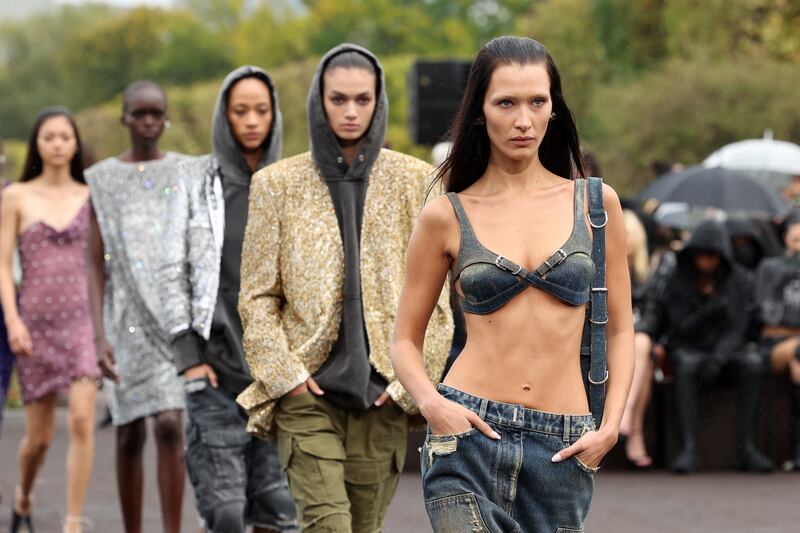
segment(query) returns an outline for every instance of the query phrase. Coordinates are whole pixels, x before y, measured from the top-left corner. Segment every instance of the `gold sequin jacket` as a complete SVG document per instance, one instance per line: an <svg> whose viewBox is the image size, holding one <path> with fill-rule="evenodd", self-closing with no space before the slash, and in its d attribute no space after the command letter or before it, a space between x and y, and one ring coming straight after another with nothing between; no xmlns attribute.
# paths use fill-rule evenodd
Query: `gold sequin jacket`
<svg viewBox="0 0 800 533"><path fill-rule="evenodd" d="M239 309L244 329L244 348L254 383L239 395L238 402L249 414L248 431L269 438L275 402L315 373L326 360L339 332L344 282L344 254L338 222L328 188L308 151L273 164L255 174L251 186L249 212L242 257ZM405 252L414 224L423 204L432 169L429 164L407 155L382 149L370 173L362 222L360 267L364 316L370 349L369 362L389 384L387 390L392 399L409 414L418 409L409 395L396 379L390 360L390 348L395 318L405 274ZM423 354L427 374L434 383L440 380L452 338L453 328L448 291L445 286L432 314L425 339Z"/></svg>

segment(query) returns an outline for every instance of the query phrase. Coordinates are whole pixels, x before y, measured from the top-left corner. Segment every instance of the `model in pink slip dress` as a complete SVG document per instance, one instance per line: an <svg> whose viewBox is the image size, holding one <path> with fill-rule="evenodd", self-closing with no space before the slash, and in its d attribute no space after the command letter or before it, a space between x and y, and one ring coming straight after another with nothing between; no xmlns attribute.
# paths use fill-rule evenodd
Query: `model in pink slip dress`
<svg viewBox="0 0 800 533"><path fill-rule="evenodd" d="M67 390L72 382L82 379L98 380L100 375L92 339L92 327L88 303L88 287L86 261L88 242L89 207L88 200L65 228L58 230L43 222L37 222L26 228L19 234L18 245L23 275L19 293L20 316L30 333L33 348L31 357L17 357L17 365L23 400L27 404L35 402L50 394Z"/></svg>

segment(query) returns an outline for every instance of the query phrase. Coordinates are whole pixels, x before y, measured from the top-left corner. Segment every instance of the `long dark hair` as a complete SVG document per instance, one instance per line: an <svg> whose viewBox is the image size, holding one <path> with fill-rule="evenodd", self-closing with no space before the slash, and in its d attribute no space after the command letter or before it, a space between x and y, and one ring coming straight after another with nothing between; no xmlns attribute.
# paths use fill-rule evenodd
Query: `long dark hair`
<svg viewBox="0 0 800 533"><path fill-rule="evenodd" d="M41 174L43 170L43 162L37 146L37 140L39 132L44 122L51 118L62 116L66 118L72 126L76 140L76 151L70 163L70 174L74 180L81 183L85 183L85 179L83 173L82 150L82 145L77 126L71 111L63 107L51 107L41 110L31 130L28 140L27 154L22 173L19 181L23 182L31 180Z"/></svg>
<svg viewBox="0 0 800 533"><path fill-rule="evenodd" d="M531 64L544 63L550 79L550 93L555 117L550 123L539 148L539 158L544 167L555 174L567 178L586 177L581 158L578 135L574 118L563 97L560 75L552 58L542 44L530 38L504 36L492 39L480 49L470 69L466 88L457 113L451 125L448 135L452 148L448 157L438 168L434 183L443 182L447 192L460 192L476 182L486 171L490 154L490 144L485 125L475 124L482 115L482 108L492 74L498 66L512 64Z"/></svg>

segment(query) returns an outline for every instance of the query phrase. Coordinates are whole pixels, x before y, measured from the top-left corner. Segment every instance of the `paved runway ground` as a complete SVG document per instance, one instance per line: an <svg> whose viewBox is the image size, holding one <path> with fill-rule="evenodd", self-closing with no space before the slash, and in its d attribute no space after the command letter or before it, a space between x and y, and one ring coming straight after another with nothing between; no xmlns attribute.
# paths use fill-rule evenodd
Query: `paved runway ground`
<svg viewBox="0 0 800 533"><path fill-rule="evenodd" d="M684 533L719 531L730 533L800 533L800 474L746 475L722 472L679 477L660 472L640 474L635 473L601 472L597 475L594 505L586 525L587 533L679 532ZM122 532L116 489L114 467L114 429L105 429L98 432L95 462L85 514L94 520L96 532L111 533ZM39 533L57 533L64 510L64 463L67 441L64 409L59 409L55 442L39 477L36 489L35 524ZM404 474L386 521L384 533L426 533L430 531L422 502L419 475ZM24 429L24 417L21 409L7 411L0 441L0 483L3 499L0 509L0 531L7 531L13 490L16 480L16 448ZM147 445L144 532L161 532L154 464L156 458L151 437ZM183 513L184 519L183 532L197 533L192 491L187 479Z"/></svg>

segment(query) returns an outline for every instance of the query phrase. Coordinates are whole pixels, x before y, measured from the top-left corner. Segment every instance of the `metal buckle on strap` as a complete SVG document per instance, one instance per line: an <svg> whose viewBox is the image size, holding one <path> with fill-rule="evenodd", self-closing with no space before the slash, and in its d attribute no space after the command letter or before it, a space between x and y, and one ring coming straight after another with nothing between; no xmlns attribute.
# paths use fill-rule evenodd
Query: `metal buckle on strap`
<svg viewBox="0 0 800 533"><path fill-rule="evenodd" d="M592 287L591 291L594 292L608 292L608 288L604 287L596 287L598 288Z"/></svg>
<svg viewBox="0 0 800 533"><path fill-rule="evenodd" d="M587 375L587 377L590 383L594 385L598 385L603 384L607 381L609 377L609 373L606 369L604 379L601 381L595 382L597 381L592 380L591 375L591 370Z"/></svg>
<svg viewBox="0 0 800 533"><path fill-rule="evenodd" d="M536 274L542 277L547 273L566 259L567 253L562 249L564 248L560 248L555 252L536 270ZM551 263L551 259L553 262Z"/></svg>
<svg viewBox="0 0 800 533"><path fill-rule="evenodd" d="M604 213L604 219L603 223L599 225L595 225L590 214L589 221L592 228L599 229L605 227L608 221L608 214L605 210Z"/></svg>
<svg viewBox="0 0 800 533"><path fill-rule="evenodd" d="M599 321L595 321L590 318L589 321L591 324L598 325L604 325L608 323L608 318L604 319L606 320Z"/></svg>
<svg viewBox="0 0 800 533"><path fill-rule="evenodd" d="M514 276L520 273L522 269L522 266L516 265L518 270L514 271L503 264L502 261L507 261L513 265L516 264L511 261L502 255L498 255L495 261L495 265L500 268L506 271L511 272Z"/></svg>
<svg viewBox="0 0 800 533"><path fill-rule="evenodd" d="M543 263L548 267L548 271L558 265L566 259L567 255L565 251L560 247L550 258ZM549 261L553 256L559 256L552 265Z"/></svg>

